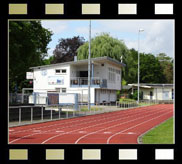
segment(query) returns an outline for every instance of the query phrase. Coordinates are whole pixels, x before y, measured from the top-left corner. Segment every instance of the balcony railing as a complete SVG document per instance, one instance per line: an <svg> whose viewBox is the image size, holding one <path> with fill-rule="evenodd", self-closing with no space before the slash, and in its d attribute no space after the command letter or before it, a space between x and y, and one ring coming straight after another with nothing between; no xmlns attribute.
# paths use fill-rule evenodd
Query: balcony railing
<svg viewBox="0 0 182 164"><path fill-rule="evenodd" d="M71 77L70 84L72 87L81 87L88 86L88 78L86 77ZM107 86L107 81L106 79L102 79L98 77L92 77L91 80L91 86L101 87L102 88L106 88Z"/></svg>

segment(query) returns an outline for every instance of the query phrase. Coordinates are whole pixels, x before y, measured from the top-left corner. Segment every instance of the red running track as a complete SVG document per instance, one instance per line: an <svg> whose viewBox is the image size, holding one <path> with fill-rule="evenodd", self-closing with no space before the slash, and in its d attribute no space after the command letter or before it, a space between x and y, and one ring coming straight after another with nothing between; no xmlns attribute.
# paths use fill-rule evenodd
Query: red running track
<svg viewBox="0 0 182 164"><path fill-rule="evenodd" d="M173 104L158 104L160 105L155 105L124 110L88 116L62 120L35 124L23 126L9 128L9 144L137 144L137 138L145 132L163 122L173 116Z"/></svg>

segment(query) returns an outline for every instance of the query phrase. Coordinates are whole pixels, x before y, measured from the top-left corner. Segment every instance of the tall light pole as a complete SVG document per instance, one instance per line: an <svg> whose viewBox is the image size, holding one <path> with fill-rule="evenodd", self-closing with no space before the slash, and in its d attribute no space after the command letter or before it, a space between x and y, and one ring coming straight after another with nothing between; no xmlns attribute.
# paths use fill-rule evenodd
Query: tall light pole
<svg viewBox="0 0 182 164"><path fill-rule="evenodd" d="M89 48L88 63L88 109L90 112L90 87L91 81L90 72L91 68L90 70L91 62L91 21L90 19L89 28Z"/></svg>
<svg viewBox="0 0 182 164"><path fill-rule="evenodd" d="M143 32L145 30L143 29L139 29L138 34L138 103L137 101L138 105L140 100L139 98L140 86L139 88L140 82L140 53L139 55L140 51L139 53L140 43L140 32Z"/></svg>

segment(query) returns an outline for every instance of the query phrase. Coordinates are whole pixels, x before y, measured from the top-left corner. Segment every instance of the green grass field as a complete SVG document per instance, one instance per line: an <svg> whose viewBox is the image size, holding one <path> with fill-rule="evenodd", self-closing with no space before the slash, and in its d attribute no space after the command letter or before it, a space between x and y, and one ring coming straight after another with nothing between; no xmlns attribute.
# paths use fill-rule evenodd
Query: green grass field
<svg viewBox="0 0 182 164"><path fill-rule="evenodd" d="M174 138L173 129L173 125L174 123L173 118L170 118L170 119L166 121L160 125L153 129L147 133L142 137L142 143L145 144L174 144Z"/></svg>

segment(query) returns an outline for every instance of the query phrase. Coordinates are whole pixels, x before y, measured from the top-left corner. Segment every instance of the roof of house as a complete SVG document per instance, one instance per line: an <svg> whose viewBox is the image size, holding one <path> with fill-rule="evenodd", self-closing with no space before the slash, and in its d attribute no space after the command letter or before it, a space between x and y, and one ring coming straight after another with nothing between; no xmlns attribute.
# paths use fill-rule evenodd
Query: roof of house
<svg viewBox="0 0 182 164"><path fill-rule="evenodd" d="M159 84L145 83L140 83L140 87L147 88L158 87L156 86L163 87L168 87L166 86L171 87L175 86L173 85L175 84ZM136 87L139 85L135 83L133 84L129 84L127 85Z"/></svg>
<svg viewBox="0 0 182 164"><path fill-rule="evenodd" d="M46 65L38 66L34 67L30 67L30 69L39 69L48 67L57 66L71 64L80 64L84 63L83 64L88 62L88 59L83 59L85 60L80 60L67 62L54 64ZM103 57L91 58L91 61L94 62L104 61L102 62L107 61L108 61L123 67L127 66L123 63L122 63L115 59L110 58L110 57L105 56Z"/></svg>

